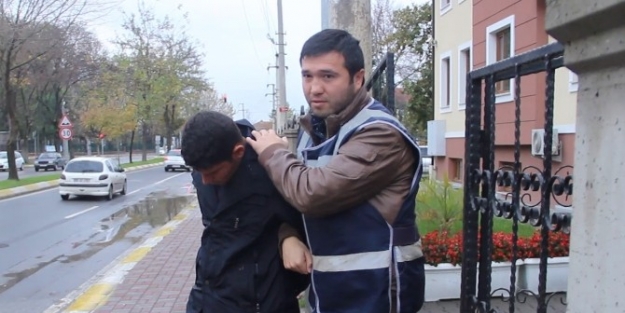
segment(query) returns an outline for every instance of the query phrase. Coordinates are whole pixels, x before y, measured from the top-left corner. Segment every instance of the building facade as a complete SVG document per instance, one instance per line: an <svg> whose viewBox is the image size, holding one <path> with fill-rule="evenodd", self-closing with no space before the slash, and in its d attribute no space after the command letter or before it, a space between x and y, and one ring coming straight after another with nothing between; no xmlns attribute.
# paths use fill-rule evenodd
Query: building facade
<svg viewBox="0 0 625 313"><path fill-rule="evenodd" d="M434 0L435 72L435 120L428 122L428 148L430 155L434 156L433 177L440 179L446 177L461 185L464 173L464 156L466 79L467 72L554 42L547 34L544 27L545 15L545 2L533 0L502 1L498 0ZM521 167L535 166L541 169L543 160L538 149L539 143L533 143L544 127L546 75L543 73L521 77ZM568 165L573 165L577 80L575 75L566 68L556 70L554 104L554 132L558 133L557 152L553 165L555 169ZM513 79L496 83L496 142L495 167L502 168L512 166L514 159L514 105L515 83Z"/></svg>

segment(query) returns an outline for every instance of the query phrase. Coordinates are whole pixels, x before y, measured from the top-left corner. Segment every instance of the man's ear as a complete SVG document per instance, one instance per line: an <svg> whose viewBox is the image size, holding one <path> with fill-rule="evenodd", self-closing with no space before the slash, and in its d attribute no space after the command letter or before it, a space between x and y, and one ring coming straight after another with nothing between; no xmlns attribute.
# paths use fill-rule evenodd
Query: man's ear
<svg viewBox="0 0 625 313"><path fill-rule="evenodd" d="M232 153L232 158L236 160L240 160L243 156L245 152L245 147L243 143L237 143L234 147Z"/></svg>
<svg viewBox="0 0 625 313"><path fill-rule="evenodd" d="M353 81L357 84L355 89L359 89L363 87L365 83L365 73L364 69L362 69L357 72L354 75Z"/></svg>

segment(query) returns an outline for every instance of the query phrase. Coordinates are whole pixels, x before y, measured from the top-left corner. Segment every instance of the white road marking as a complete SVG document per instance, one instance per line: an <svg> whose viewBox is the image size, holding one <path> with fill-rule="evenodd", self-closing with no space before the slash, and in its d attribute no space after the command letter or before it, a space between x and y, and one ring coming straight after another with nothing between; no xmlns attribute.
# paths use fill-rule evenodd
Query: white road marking
<svg viewBox="0 0 625 313"><path fill-rule="evenodd" d="M142 188L140 189L138 189L128 193L125 195L131 195L138 192L142 190Z"/></svg>
<svg viewBox="0 0 625 313"><path fill-rule="evenodd" d="M162 180L157 182L151 185L158 185L166 181L174 178L184 174L189 174L187 173L180 173Z"/></svg>
<svg viewBox="0 0 625 313"><path fill-rule="evenodd" d="M65 217L65 219L69 219L75 217L93 210L98 208L100 206L94 206L87 209L71 214Z"/></svg>

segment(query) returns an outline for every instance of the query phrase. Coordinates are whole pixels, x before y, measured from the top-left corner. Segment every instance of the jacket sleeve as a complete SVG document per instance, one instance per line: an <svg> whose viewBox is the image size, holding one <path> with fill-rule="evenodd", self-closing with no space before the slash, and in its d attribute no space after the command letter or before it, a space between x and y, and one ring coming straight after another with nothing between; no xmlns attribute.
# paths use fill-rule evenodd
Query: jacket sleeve
<svg viewBox="0 0 625 313"><path fill-rule="evenodd" d="M305 215L318 217L335 214L368 200L392 183L400 173L397 172L406 153L413 153L402 135L392 126L381 123L375 123L367 126L356 133L344 144L340 148L337 155L333 157L327 166L320 167L308 167L298 160L295 155L278 144L269 147L263 151L259 157L260 162L266 169L275 185L287 201Z"/></svg>

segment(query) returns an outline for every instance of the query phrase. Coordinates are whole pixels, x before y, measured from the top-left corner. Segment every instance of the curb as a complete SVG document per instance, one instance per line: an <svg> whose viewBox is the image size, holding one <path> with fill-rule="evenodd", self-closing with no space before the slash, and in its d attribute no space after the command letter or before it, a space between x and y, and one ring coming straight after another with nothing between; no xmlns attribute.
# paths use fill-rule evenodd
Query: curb
<svg viewBox="0 0 625 313"><path fill-rule="evenodd" d="M50 180L52 181L41 182L33 184L26 185L18 187L0 190L0 200L6 199L40 191L53 188L58 186L58 180ZM160 162L147 165L143 165L126 168L126 172L130 172L135 171L140 169L144 169L153 167L162 166L165 162Z"/></svg>
<svg viewBox="0 0 625 313"><path fill-rule="evenodd" d="M189 217L192 210L197 208L197 202L194 202L181 211L170 221L158 229L140 245L126 252L112 262L100 272L76 290L64 298L58 303L45 310L44 313L55 313L59 312L68 313L88 313L93 312L105 304L113 293L117 286L123 282L126 275L166 236L173 232L179 225Z"/></svg>

